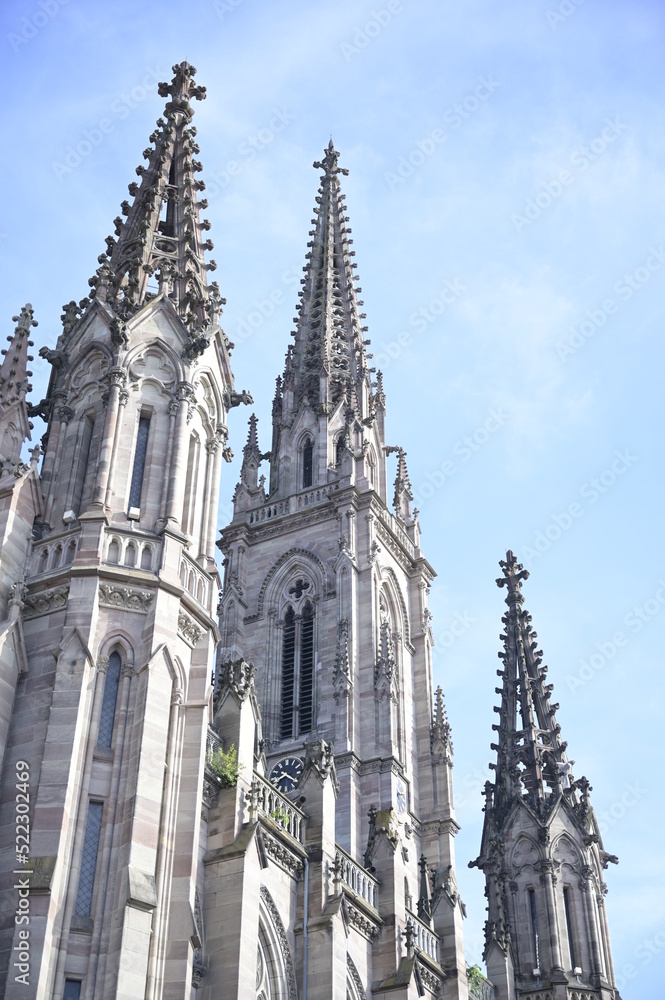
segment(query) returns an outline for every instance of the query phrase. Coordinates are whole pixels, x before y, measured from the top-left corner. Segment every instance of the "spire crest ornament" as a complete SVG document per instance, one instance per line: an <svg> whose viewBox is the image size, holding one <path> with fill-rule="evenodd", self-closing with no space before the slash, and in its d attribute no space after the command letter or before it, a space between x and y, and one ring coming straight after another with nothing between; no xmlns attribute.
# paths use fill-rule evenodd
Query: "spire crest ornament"
<svg viewBox="0 0 665 1000"><path fill-rule="evenodd" d="M215 283L207 285L207 271L216 269L215 261L205 262L204 253L214 248L212 242L202 236L211 223L198 217L208 202L197 195L205 188L205 183L194 176L203 168L195 156L200 152L195 140L196 130L191 124L193 113L191 101L205 99L205 88L194 83L195 68L185 61L173 67L174 76L170 84L159 83L159 96L170 98L143 154L147 164L136 168L140 181L128 185L133 203L123 202L122 210L127 219L116 218L116 237L106 237L107 250L98 258L100 265L90 282L90 298L105 302L122 321L128 319L158 293L166 294L173 302L190 336L185 352L190 361L199 356L208 345L211 327L217 322L224 302ZM159 288L150 291L147 283L154 276Z"/></svg>
<svg viewBox="0 0 665 1000"><path fill-rule="evenodd" d="M371 385L363 334L367 327L361 325L366 316L359 310L363 303L357 297L354 256L343 195L340 190L339 175L348 175L348 170L338 165L339 154L330 140L322 160L313 162L314 167L324 171L316 200L315 214L308 244L307 261L295 324L295 341L287 355L284 377L285 386L293 385L293 408L297 412L305 399L315 409L327 411L346 396L349 405L360 419L368 416Z"/></svg>

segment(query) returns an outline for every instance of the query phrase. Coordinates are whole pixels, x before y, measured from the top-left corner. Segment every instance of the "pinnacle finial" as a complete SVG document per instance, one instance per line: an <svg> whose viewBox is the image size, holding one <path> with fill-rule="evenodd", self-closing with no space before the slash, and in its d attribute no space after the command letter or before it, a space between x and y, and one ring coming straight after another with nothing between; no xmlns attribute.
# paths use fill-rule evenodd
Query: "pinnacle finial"
<svg viewBox="0 0 665 1000"><path fill-rule="evenodd" d="M30 438L30 427L26 398L32 387L28 381L32 373L26 366L33 358L28 352L33 343L30 339L30 329L37 326L31 304L27 303L12 319L16 326L12 335L8 336L9 347L1 352L4 356L0 368L0 440L3 450L0 459L14 464L19 461L23 441Z"/></svg>
<svg viewBox="0 0 665 1000"><path fill-rule="evenodd" d="M506 586L508 591L506 599L506 603L510 603L510 598L518 594L521 598L521 585L529 576L529 572L525 570L522 564L517 562L516 558L512 550L508 550L506 554L506 560L500 560L499 564L503 571L504 576L496 580L497 586L502 587Z"/></svg>
<svg viewBox="0 0 665 1000"><path fill-rule="evenodd" d="M404 521L410 521L411 517L411 502L413 499L413 495L406 465L406 452L402 447L397 447L398 459L397 470L395 482L394 505L397 516Z"/></svg>
<svg viewBox="0 0 665 1000"><path fill-rule="evenodd" d="M189 335L182 355L192 362L208 347L213 327L217 324L224 302L215 283L207 284L207 272L217 268L214 260L205 261L204 253L214 246L203 234L210 228L209 220L199 218L199 210L207 208L207 200L197 198L206 185L194 176L203 169L196 157L200 150L195 141L196 130L191 124L193 113L191 101L205 99L205 88L194 83L195 68L185 61L173 67L172 83L159 83L158 90L161 97L170 97L143 154L147 164L135 168L139 179L128 186L133 202L124 201L121 206L125 221L119 215L115 221L115 237L106 237L106 251L98 257L100 266L89 282L92 289L90 299L103 301L121 319L126 321L149 300L160 294L174 305Z"/></svg>
<svg viewBox="0 0 665 1000"><path fill-rule="evenodd" d="M335 175L340 174L347 176L349 172L347 168L338 167L339 152L335 148L331 137L328 145L324 152L324 156L322 161L315 161L313 165L315 169L321 169L325 170L324 181Z"/></svg>

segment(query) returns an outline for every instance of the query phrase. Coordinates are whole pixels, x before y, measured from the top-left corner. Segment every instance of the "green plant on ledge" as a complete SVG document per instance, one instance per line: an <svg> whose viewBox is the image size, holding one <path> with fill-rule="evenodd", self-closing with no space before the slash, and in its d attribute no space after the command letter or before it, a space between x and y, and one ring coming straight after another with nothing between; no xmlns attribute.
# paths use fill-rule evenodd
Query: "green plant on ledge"
<svg viewBox="0 0 665 1000"><path fill-rule="evenodd" d="M280 805L278 805L270 811L270 817L276 822L284 827L288 826L289 818L289 814L287 810Z"/></svg>
<svg viewBox="0 0 665 1000"><path fill-rule="evenodd" d="M225 752L221 747L215 750L210 750L207 755L207 763L209 768L217 778L221 780L222 787L230 788L237 785L238 777L242 766L238 761L238 751L233 743Z"/></svg>
<svg viewBox="0 0 665 1000"><path fill-rule="evenodd" d="M484 984L486 983L486 979L482 973L480 968L477 964L473 966L467 967L467 977L469 985L471 989L472 995L481 996Z"/></svg>

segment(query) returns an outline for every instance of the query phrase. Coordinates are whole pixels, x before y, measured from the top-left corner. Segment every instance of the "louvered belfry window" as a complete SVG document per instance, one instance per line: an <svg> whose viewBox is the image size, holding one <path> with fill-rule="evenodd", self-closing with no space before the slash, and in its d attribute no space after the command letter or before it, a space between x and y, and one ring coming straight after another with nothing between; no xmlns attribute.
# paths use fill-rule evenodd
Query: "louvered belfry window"
<svg viewBox="0 0 665 1000"><path fill-rule="evenodd" d="M281 718L280 735L281 739L293 738L310 732L314 724L313 702L314 692L314 609L310 602L306 601L301 614L296 614L292 606L288 607L284 617L282 640L282 671Z"/></svg>
<svg viewBox="0 0 665 1000"><path fill-rule="evenodd" d="M293 714L294 689L295 651L295 614L292 607L288 607L284 621L282 656L282 695L281 718L281 739L289 738L294 735Z"/></svg>
<svg viewBox="0 0 665 1000"><path fill-rule="evenodd" d="M314 619L312 605L307 603L304 608L301 623L299 677L299 734L309 733L312 727L313 673L314 661Z"/></svg>
<svg viewBox="0 0 665 1000"><path fill-rule="evenodd" d="M90 916L91 910L95 875L101 826L103 802L89 802L77 895L75 907L75 913L80 916Z"/></svg>

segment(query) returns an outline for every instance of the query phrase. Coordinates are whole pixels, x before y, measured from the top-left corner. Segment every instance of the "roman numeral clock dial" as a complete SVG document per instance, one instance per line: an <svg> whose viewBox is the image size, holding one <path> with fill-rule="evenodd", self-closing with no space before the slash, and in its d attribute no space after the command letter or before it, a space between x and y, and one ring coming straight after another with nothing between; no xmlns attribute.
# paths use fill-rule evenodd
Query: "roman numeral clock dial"
<svg viewBox="0 0 665 1000"><path fill-rule="evenodd" d="M280 792L287 793L293 790L297 786L304 767L302 759L295 756L287 756L277 761L273 766L269 774L269 779L272 784L277 787Z"/></svg>

